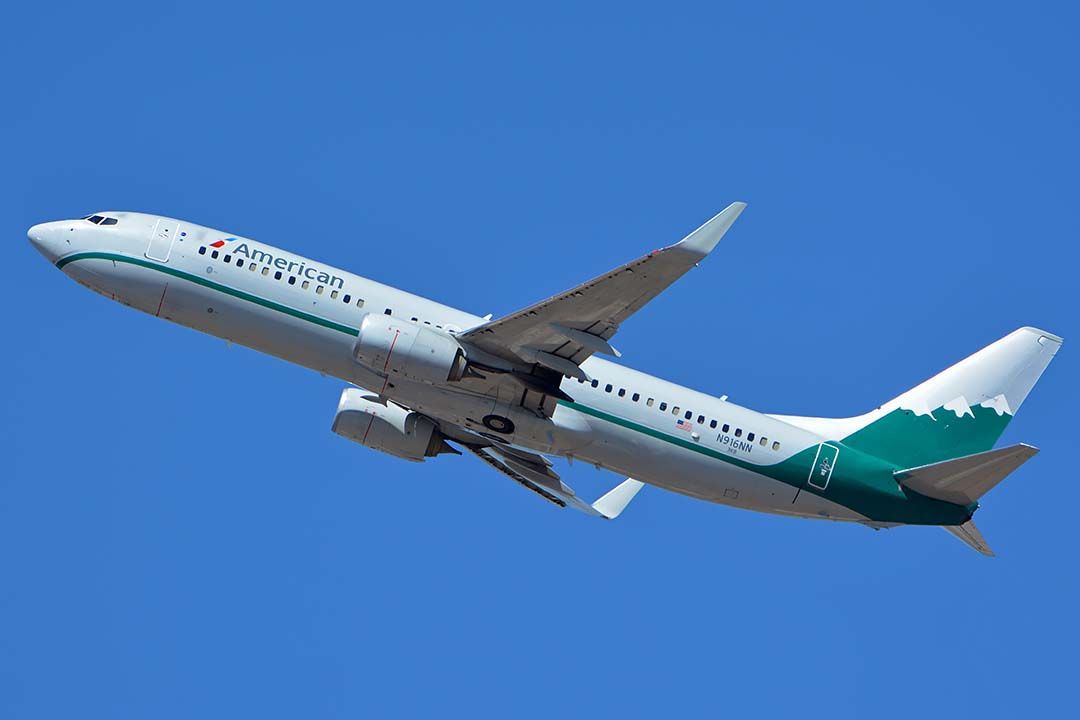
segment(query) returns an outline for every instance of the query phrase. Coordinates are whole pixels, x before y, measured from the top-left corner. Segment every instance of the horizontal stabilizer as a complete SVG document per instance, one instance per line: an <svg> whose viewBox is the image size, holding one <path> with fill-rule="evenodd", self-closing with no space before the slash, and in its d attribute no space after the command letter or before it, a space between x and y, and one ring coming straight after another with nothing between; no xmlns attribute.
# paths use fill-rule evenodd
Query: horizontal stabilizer
<svg viewBox="0 0 1080 720"><path fill-rule="evenodd" d="M1019 444L1012 446L895 472L894 476L900 484L928 497L965 506L976 501L1027 460L1038 452L1037 448L1024 444Z"/></svg>
<svg viewBox="0 0 1080 720"><path fill-rule="evenodd" d="M943 526L945 530L959 539L980 553L986 556L994 556L993 551L989 547L982 535L971 520L959 526Z"/></svg>

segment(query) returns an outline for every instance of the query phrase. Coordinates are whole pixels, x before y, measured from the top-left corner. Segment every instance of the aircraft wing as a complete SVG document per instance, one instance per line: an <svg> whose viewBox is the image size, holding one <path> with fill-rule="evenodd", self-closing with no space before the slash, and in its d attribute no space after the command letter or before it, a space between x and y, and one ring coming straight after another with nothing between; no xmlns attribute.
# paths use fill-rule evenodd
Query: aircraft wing
<svg viewBox="0 0 1080 720"><path fill-rule="evenodd" d="M589 504L580 499L569 486L565 485L551 468L551 463L544 457L504 446L467 446L471 452L492 467L553 504L563 507L570 507L590 515L613 519L621 513L644 484L632 479L625 480L594 503Z"/></svg>
<svg viewBox="0 0 1080 720"><path fill-rule="evenodd" d="M735 202L675 245L655 251L567 291L506 316L477 326L460 335L460 339L482 350L512 362L539 365L564 375L587 379L579 365L595 352L620 355L608 342L617 331L622 322L659 294L711 252L745 207L745 203Z"/></svg>

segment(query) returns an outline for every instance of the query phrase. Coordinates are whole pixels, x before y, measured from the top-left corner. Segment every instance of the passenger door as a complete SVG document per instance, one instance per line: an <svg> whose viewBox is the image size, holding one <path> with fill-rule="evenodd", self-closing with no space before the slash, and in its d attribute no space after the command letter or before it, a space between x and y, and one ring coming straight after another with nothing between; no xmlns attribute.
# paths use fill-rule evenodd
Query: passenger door
<svg viewBox="0 0 1080 720"><path fill-rule="evenodd" d="M145 253L147 258L160 262L167 262L171 253L172 246L178 231L178 222L167 218L159 218L152 231L148 247Z"/></svg>

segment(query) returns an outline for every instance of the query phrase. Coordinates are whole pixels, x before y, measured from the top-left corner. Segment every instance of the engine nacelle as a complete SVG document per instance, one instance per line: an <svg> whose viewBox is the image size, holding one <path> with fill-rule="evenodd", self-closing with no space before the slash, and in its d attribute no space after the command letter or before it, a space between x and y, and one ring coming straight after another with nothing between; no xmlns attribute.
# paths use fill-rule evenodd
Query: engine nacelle
<svg viewBox="0 0 1080 720"><path fill-rule="evenodd" d="M384 377L399 375L409 380L438 384L460 380L466 369L466 359L460 344L448 334L386 315L369 314L363 319L353 353L356 361Z"/></svg>
<svg viewBox="0 0 1080 720"><path fill-rule="evenodd" d="M385 406L364 397L363 391L353 388L346 388L342 393L332 427L333 432L360 444L414 462L422 462L427 457L433 457L441 453L457 451L447 445L432 419L389 402Z"/></svg>

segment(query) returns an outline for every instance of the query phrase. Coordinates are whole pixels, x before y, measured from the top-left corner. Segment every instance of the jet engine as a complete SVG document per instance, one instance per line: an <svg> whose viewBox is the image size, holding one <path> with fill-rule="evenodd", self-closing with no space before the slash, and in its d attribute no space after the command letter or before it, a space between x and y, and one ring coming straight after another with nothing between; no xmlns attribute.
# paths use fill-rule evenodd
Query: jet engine
<svg viewBox="0 0 1080 720"><path fill-rule="evenodd" d="M399 375L409 380L438 384L460 380L465 373L467 363L461 346L454 337L440 331L379 314L368 314L362 321L358 338L354 346L353 355L356 361L384 377Z"/></svg>
<svg viewBox="0 0 1080 720"><path fill-rule="evenodd" d="M365 446L414 462L423 462L426 457L433 457L442 453L460 454L447 444L433 421L427 417L389 402L384 405L365 397L363 391L353 388L346 388L342 393L332 427L333 431L341 436Z"/></svg>

